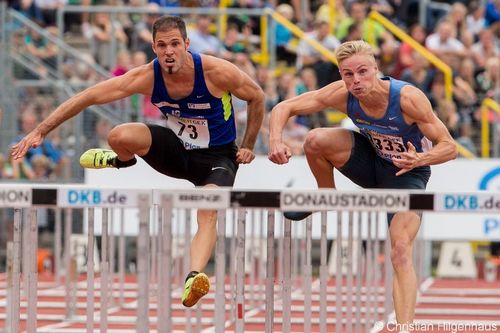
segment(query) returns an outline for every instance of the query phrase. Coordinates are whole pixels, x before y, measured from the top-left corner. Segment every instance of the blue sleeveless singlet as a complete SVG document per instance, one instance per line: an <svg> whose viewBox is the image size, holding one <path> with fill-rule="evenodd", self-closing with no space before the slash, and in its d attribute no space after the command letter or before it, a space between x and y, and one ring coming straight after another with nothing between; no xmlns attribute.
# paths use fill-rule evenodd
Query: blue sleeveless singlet
<svg viewBox="0 0 500 333"><path fill-rule="evenodd" d="M231 101L231 94L226 91L221 98L217 98L210 94L205 81L202 65L201 56L197 53L191 52L194 62L195 74L194 87L190 95L184 98L176 100L170 97L164 82L161 67L157 59L153 61L154 69L154 86L151 98L151 102L160 109L167 119L167 127L171 129L178 137L181 141L186 149L195 149L212 147L225 145L232 142L236 139L236 130L234 116L234 112Z"/></svg>
<svg viewBox="0 0 500 333"><path fill-rule="evenodd" d="M422 133L415 124L408 125L404 120L400 106L400 94L401 88L409 83L388 77L381 78L390 81L389 102L385 113L382 118L374 118L367 115L360 106L359 101L349 92L347 106L347 115L360 130L363 135L368 138L378 155L388 161L394 158L400 158L400 154L407 151L407 142L410 141L415 147L417 152L421 152L429 150L432 144Z"/></svg>

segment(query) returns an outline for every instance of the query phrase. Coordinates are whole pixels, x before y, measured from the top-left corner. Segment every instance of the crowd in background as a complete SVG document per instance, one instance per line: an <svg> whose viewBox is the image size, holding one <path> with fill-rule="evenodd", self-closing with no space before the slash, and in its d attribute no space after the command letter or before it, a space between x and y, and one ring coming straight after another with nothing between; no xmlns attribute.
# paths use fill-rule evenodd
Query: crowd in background
<svg viewBox="0 0 500 333"><path fill-rule="evenodd" d="M307 1L296 0L286 1L234 0L230 6L237 8L259 8L270 5L279 13L302 28L309 36L331 51L335 50L341 42L359 39L371 41L375 44L376 56L381 74L404 80L416 85L428 96L437 115L443 120L455 139L474 154L478 153L479 117L480 106L485 97L500 101L500 0L447 1L451 6L447 12L429 13L427 25L420 25L418 14L418 1L406 0L336 1L335 24L331 25L328 1L311 0ZM277 59L277 68L270 68L253 60L251 55L259 52L260 25L258 17L242 15L229 16L224 39L219 39L215 29L215 18L204 15L186 17L191 50L229 60L257 81L266 93L266 108L268 112L280 101L324 86L340 78L337 67L303 40L299 40L285 27L278 23L275 32ZM56 9L67 4L149 7L152 12L148 14L119 14L113 22L109 13L69 13L64 17L67 33L77 31L87 42L88 60L105 68L113 75L121 75L131 68L150 62L153 58L151 29L161 7L217 6L216 1L171 0L45 0L13 0L10 5L55 34ZM63 177L61 171L69 162L68 154L60 147L61 136L57 129L48 137L43 146L31 150L24 160L13 161L6 152L0 156L0 178L44 180ZM55 68L58 49L33 29L12 33L16 45L40 60L40 66L35 75L32 71L20 70L15 73L18 78L29 79L43 78L48 70ZM443 74L406 43L400 41L367 15L371 9L379 11L451 67L453 71L453 100L446 99ZM353 126L346 119L336 116L335 110L325 110L312 116L291 118L285 129L284 138L295 154L302 154L302 144L309 129L321 126ZM29 131L57 105L55 97L39 89L25 89L22 94L19 116L20 135ZM67 81L73 84L95 82L101 79L84 63L63 63L63 72ZM91 122L93 133L86 138L85 147L106 146L106 134L113 126L109 120L95 117ZM132 105L142 112L140 119L146 122L163 123L162 116L146 97L136 96L132 99ZM233 103L238 130L243 130L246 119L246 103L233 96ZM256 153L267 154L267 123L265 120L256 148ZM119 49L113 62L109 55L115 41ZM491 121L499 121L492 112Z"/></svg>

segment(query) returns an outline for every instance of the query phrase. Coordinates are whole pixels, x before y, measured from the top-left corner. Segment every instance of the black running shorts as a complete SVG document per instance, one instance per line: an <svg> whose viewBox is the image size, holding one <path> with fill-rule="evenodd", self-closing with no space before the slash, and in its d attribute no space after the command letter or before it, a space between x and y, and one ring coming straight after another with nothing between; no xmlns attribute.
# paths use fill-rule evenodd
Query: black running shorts
<svg viewBox="0 0 500 333"><path fill-rule="evenodd" d="M181 179L185 179L191 182L196 186L203 186L209 184L214 184L220 186L233 186L238 166L236 159L236 155L238 148L234 142L226 145L201 149L188 150L183 147L182 143L178 138L173 131L162 126L154 125L148 125L152 136L152 144L147 154L142 157L147 163L157 171L168 176Z"/></svg>

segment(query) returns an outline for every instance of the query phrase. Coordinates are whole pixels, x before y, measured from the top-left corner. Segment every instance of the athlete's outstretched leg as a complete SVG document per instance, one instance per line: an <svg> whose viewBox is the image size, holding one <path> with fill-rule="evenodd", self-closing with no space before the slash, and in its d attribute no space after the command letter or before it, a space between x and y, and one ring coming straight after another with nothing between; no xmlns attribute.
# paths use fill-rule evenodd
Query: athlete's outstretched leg
<svg viewBox="0 0 500 333"><path fill-rule="evenodd" d="M393 291L393 298L396 317L397 322L401 324L408 324L413 322L416 304L417 286L417 279L412 260L413 244L421 223L420 217L413 212L401 212L395 214L390 224L389 230L391 241L391 259L394 270Z"/></svg>
<svg viewBox="0 0 500 333"><path fill-rule="evenodd" d="M192 240L190 253L191 263L191 271L186 279L184 292L182 300L183 305L190 307L196 304L200 298L208 293L210 286L208 278L203 272L209 260L215 246L217 234L216 224L217 220L217 211L213 210L205 210L199 209L197 213L197 218L198 228L195 235ZM208 185L205 187L215 187L215 185Z"/></svg>

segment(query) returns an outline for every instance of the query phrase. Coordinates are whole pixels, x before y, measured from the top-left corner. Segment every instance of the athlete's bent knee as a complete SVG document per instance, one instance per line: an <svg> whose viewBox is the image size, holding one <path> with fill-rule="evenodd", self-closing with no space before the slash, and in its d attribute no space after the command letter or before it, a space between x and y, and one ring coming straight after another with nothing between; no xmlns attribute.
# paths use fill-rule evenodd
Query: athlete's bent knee
<svg viewBox="0 0 500 333"><path fill-rule="evenodd" d="M312 155L320 155L323 150L323 144L321 132L321 129L312 129L307 135L304 144L304 150L307 154Z"/></svg>
<svg viewBox="0 0 500 333"><path fill-rule="evenodd" d="M117 147L125 145L129 143L130 137L128 133L123 127L119 126L116 126L118 127L115 127L109 132L108 137L108 142L111 147Z"/></svg>

